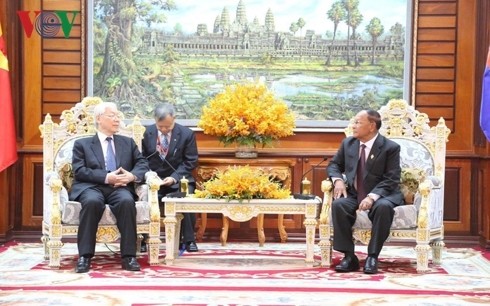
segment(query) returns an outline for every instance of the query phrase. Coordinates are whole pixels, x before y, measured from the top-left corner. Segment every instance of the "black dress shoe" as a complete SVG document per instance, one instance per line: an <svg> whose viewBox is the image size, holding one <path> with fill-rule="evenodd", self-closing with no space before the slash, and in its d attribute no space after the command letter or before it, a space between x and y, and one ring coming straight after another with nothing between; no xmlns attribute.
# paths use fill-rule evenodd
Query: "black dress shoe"
<svg viewBox="0 0 490 306"><path fill-rule="evenodd" d="M147 243L144 241L141 242L140 253L146 253L147 251Z"/></svg>
<svg viewBox="0 0 490 306"><path fill-rule="evenodd" d="M91 262L91 258L80 256L77 262L77 264L75 270L76 273L85 273L89 271Z"/></svg>
<svg viewBox="0 0 490 306"><path fill-rule="evenodd" d="M336 266L335 269L336 272L350 272L359 270L360 267L358 258L354 255L355 256L347 256L342 259L339 265Z"/></svg>
<svg viewBox="0 0 490 306"><path fill-rule="evenodd" d="M136 258L137 257L126 257L122 259L122 269L129 271L140 271L140 266Z"/></svg>
<svg viewBox="0 0 490 306"><path fill-rule="evenodd" d="M198 248L196 243L193 241L191 241L186 243L186 251L189 252L198 252Z"/></svg>
<svg viewBox="0 0 490 306"><path fill-rule="evenodd" d="M366 261L364 267L364 273L367 274L374 274L378 273L378 262L377 258L369 256L366 259Z"/></svg>

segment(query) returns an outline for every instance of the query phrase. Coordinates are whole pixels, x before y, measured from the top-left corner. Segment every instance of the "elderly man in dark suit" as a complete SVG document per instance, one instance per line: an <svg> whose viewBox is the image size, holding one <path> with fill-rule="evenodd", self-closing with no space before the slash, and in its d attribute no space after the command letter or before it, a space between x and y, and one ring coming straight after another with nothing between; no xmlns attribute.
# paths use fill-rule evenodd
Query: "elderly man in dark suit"
<svg viewBox="0 0 490 306"><path fill-rule="evenodd" d="M334 249L344 253L344 257L334 269L338 272L351 272L359 269L359 261L354 252L354 244L352 236L352 227L355 222L357 209L367 211L369 218L372 222L371 238L368 247L368 255L364 267L364 274L374 274L378 272L378 257L385 241L388 237L393 219L395 206L404 204L403 196L399 188L401 171L400 164L400 148L398 144L379 134L379 130L381 126L381 118L379 113L373 110L363 110L356 115L353 127L353 136L343 140L339 149L327 167L327 172L334 184L334 200L332 204L332 220L334 229L333 242Z"/></svg>
<svg viewBox="0 0 490 306"><path fill-rule="evenodd" d="M190 129L175 122L176 115L174 106L168 103L157 105L154 111L155 124L148 126L144 134L143 145L143 155L148 159L151 170L155 171L162 180L162 184L158 194L160 199L170 193L179 191L179 181L185 177L188 181L188 193L193 193L195 189L195 180L192 175L192 171L196 168L198 159L198 154L196 141L194 132ZM184 213L184 218L182 222L182 242L185 246L186 251L191 252L197 252L198 248L195 242L195 235L194 230L196 218L194 213ZM143 244L141 252L146 250L146 244Z"/></svg>
<svg viewBox="0 0 490 306"><path fill-rule="evenodd" d="M102 216L107 203L117 219L117 226L121 235L120 246L122 261L122 268L129 271L140 271L140 266L136 259L136 215L134 182L142 181L146 173L149 169L147 160L142 155L133 139L115 133L119 131L120 120L117 107L114 103L104 102L94 106L94 115L97 125L97 135L76 140L74 144L72 165L74 174L74 179L69 199L81 202L80 222L77 239L79 257L75 271L79 273L89 272L92 257L94 256L98 224Z"/></svg>

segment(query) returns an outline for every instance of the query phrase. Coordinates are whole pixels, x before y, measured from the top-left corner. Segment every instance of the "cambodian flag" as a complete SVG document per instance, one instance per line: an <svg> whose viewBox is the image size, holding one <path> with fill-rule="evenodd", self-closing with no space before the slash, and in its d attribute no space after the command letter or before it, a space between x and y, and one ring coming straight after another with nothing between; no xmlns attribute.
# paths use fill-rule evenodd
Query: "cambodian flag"
<svg viewBox="0 0 490 306"><path fill-rule="evenodd" d="M489 49L486 65L483 78L482 93L481 107L480 118L480 126L488 141L490 141L490 47Z"/></svg>

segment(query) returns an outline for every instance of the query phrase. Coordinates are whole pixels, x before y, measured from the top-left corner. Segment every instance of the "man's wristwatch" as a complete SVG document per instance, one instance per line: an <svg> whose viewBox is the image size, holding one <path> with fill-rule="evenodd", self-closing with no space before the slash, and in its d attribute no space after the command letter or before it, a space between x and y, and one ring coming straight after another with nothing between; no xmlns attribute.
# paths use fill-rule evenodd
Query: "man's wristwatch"
<svg viewBox="0 0 490 306"><path fill-rule="evenodd" d="M373 202L374 204L375 200L371 195L367 195L367 199L368 197L371 201L372 204Z"/></svg>

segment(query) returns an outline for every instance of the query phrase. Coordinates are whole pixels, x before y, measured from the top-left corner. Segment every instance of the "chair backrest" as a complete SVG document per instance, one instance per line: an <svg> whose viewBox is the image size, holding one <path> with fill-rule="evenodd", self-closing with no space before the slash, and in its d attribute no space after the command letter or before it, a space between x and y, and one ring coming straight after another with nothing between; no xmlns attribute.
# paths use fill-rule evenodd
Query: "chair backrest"
<svg viewBox="0 0 490 306"><path fill-rule="evenodd" d="M81 138L94 136L96 132L96 122L93 113L93 108L98 104L104 102L99 97L85 97L82 101L78 103L69 110L64 110L60 117L60 123L53 123L50 113L46 115L43 124L39 126L43 140L43 172L45 181L50 177L52 173L56 173L62 180L63 186L68 190L70 189L73 176L71 167L72 157L72 150L75 140ZM141 123L139 118L136 116L130 124L126 124L124 118L124 113L118 112L122 119L119 134L133 138L140 149L142 148L142 141L145 128ZM44 207L45 215L50 211L49 207Z"/></svg>

